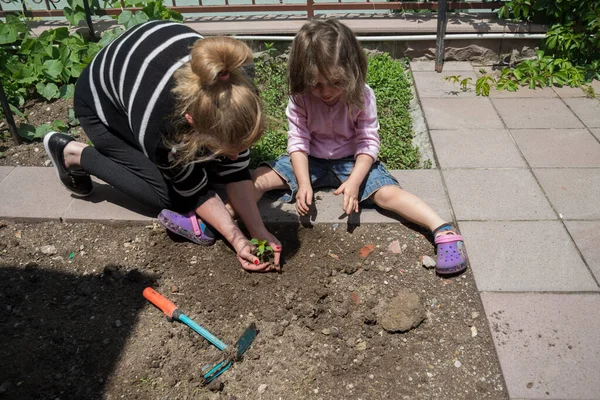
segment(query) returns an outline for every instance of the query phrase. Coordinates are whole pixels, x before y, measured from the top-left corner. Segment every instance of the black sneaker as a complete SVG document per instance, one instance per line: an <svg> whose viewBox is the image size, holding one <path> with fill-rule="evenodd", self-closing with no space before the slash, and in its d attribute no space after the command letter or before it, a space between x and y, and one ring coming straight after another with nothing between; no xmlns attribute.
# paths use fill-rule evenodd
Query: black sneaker
<svg viewBox="0 0 600 400"><path fill-rule="evenodd" d="M82 170L74 170L66 168L64 162L64 149L69 142L75 140L68 135L56 132L50 132L44 136L44 147L54 166L61 183L71 192L76 196L83 197L90 195L93 189L92 181L90 175Z"/></svg>

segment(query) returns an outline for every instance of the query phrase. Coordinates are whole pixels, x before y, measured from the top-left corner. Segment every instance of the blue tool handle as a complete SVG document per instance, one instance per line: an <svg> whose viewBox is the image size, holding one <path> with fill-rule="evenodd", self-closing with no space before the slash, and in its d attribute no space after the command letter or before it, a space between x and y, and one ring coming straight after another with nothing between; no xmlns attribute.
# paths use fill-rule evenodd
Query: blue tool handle
<svg viewBox="0 0 600 400"><path fill-rule="evenodd" d="M208 331L195 322L193 320L183 313L182 313L177 316L177 319L188 326L199 334L211 343L221 351L225 350L228 346Z"/></svg>

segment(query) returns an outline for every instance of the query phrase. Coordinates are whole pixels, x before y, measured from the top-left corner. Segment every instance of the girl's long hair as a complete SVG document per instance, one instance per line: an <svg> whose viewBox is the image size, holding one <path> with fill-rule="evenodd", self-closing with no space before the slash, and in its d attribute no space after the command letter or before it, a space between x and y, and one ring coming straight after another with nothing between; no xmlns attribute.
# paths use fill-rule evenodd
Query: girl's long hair
<svg viewBox="0 0 600 400"><path fill-rule="evenodd" d="M211 37L196 41L191 50L191 61L174 73L176 83L173 92L177 100L176 115L176 131L167 141L167 145L175 149L175 164L186 164L199 161L206 161L218 156L227 155L247 149L260 138L264 131L265 119L256 87L241 67L252 63L253 58L251 50L244 43L229 37ZM183 116L188 113L193 119L193 125L189 124Z"/></svg>
<svg viewBox="0 0 600 400"><path fill-rule="evenodd" d="M292 99L296 96L310 92L311 87L316 83L316 74L319 73L326 83L343 89L343 95L346 102L361 109L364 107L364 89L366 81L367 67L367 60L364 52L350 28L334 19L314 20L304 25L296 36L292 44L288 65L288 82Z"/></svg>

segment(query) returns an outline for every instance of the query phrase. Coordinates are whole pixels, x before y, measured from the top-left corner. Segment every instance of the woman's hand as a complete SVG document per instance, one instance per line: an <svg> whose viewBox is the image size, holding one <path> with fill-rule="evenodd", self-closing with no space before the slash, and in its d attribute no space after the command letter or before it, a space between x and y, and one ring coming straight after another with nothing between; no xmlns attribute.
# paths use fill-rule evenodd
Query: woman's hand
<svg viewBox="0 0 600 400"><path fill-rule="evenodd" d="M267 232L268 236L260 240L267 240L268 245L272 247L274 252L274 264L267 262L261 263L258 257L254 255L255 246L251 244L245 237L238 239L235 244L232 244L236 252L238 260L243 268L248 271L257 272L266 272L274 270L280 271L280 256L282 247L279 241Z"/></svg>
<svg viewBox="0 0 600 400"><path fill-rule="evenodd" d="M300 185L298 191L296 195L296 207L298 214L302 216L306 215L309 211L311 204L312 206L313 194L313 190L311 185Z"/></svg>
<svg viewBox="0 0 600 400"><path fill-rule="evenodd" d="M343 209L346 214L349 215L353 212L359 212L358 199L359 187L360 185L349 179L344 182L334 191L334 195L344 194Z"/></svg>

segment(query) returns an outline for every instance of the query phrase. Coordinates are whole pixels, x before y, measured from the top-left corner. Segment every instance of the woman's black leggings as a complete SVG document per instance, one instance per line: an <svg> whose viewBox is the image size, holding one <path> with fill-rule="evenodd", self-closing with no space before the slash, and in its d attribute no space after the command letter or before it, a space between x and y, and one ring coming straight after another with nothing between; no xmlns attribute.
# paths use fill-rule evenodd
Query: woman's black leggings
<svg viewBox="0 0 600 400"><path fill-rule="evenodd" d="M102 123L97 116L86 116L78 118L81 125L93 145L85 148L81 156L81 165L86 172L97 177L143 205L159 211L165 208L172 208L169 192L169 187L158 167L139 150L120 138Z"/></svg>

